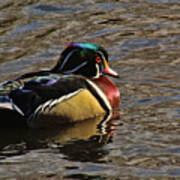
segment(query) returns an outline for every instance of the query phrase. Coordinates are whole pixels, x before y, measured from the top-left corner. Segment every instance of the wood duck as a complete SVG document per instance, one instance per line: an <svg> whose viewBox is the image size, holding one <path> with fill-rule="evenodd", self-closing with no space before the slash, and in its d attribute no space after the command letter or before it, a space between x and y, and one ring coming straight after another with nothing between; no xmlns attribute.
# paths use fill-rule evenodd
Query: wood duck
<svg viewBox="0 0 180 180"><path fill-rule="evenodd" d="M12 109L14 109L22 115L27 117L27 122L30 127L42 127L55 126L62 123L69 123L81 121L102 115L106 116L106 119L110 118L114 109L119 108L120 100L120 94L118 89L115 85L106 75L117 77L119 75L108 66L108 55L106 51L103 47L89 43L77 43L73 42L68 44L67 48L62 53L58 62L51 70L25 74L13 80L8 81L0 85L0 90L1 102L3 98L12 103Z"/></svg>

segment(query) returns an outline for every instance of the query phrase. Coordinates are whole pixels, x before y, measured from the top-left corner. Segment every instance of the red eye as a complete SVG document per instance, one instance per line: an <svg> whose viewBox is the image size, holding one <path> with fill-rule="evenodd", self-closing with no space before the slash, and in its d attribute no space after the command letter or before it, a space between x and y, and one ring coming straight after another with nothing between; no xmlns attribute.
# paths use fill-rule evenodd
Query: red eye
<svg viewBox="0 0 180 180"><path fill-rule="evenodd" d="M96 57L96 62L99 63L101 62L101 58L99 57L100 56Z"/></svg>

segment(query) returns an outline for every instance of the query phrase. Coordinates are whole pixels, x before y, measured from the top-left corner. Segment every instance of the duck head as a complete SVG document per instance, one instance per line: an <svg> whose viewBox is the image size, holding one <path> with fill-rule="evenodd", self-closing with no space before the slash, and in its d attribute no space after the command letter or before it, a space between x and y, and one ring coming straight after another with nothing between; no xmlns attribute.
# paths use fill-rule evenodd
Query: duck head
<svg viewBox="0 0 180 180"><path fill-rule="evenodd" d="M55 67L52 70L53 72L65 74L75 74L82 75L89 78L98 78L102 75L107 75L115 77L118 77L118 74L108 66L108 55L105 49L102 47L95 44L89 43L78 42L73 42L68 44L66 49L63 51L59 60Z"/></svg>

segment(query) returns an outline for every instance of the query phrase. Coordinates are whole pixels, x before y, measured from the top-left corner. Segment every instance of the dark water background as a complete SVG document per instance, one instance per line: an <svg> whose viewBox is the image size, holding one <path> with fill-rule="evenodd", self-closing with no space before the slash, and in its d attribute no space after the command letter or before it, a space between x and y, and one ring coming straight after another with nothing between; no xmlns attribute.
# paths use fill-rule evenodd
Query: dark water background
<svg viewBox="0 0 180 180"><path fill-rule="evenodd" d="M50 0L0 0L0 81L5 81L27 72L34 71L44 68L50 68L55 64L60 53L66 44L71 41L77 41L92 42L104 46L110 54L111 66L119 73L121 78L114 80L121 91L121 109L123 113L117 121L108 124L105 132L102 128L98 130L97 125L101 120L97 119L80 124L64 127L54 131L33 130L20 128L16 129L6 129L0 128L0 179L96 179L100 180L104 179L137 180L141 179L162 180L180 179L180 0L116 0L112 1L106 0Z"/></svg>

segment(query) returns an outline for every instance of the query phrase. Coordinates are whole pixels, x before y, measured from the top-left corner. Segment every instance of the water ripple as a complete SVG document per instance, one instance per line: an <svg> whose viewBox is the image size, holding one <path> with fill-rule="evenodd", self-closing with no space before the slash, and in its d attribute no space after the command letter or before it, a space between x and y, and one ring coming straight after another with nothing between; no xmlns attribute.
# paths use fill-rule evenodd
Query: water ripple
<svg viewBox="0 0 180 180"><path fill-rule="evenodd" d="M38 30L38 29L43 27L44 24L45 26L45 22L33 22L33 23L22 26L18 26L12 33L13 34L21 33L25 33L31 31Z"/></svg>
<svg viewBox="0 0 180 180"><path fill-rule="evenodd" d="M120 27L116 27L106 28L102 30L95 32L85 35L83 39L85 39L95 37L101 36L107 34L114 33L118 31L120 31L124 29L122 26L118 26Z"/></svg>
<svg viewBox="0 0 180 180"><path fill-rule="evenodd" d="M133 102L129 104L123 106L125 107L123 108L127 107L125 108L129 107L142 106L144 106L151 105L163 102L174 101L180 101L180 95L175 95L177 96L170 96L158 97L150 98L146 98L136 101Z"/></svg>
<svg viewBox="0 0 180 180"><path fill-rule="evenodd" d="M172 36L174 37L157 38L141 38L143 37L138 38L134 38L123 41L121 41L117 43L112 47L110 49L111 52L116 53L115 57L119 57L126 56L128 53L129 52L137 50L145 49L150 48L154 48L162 44L166 43L170 43L174 42L179 41L180 37L180 36ZM124 30L122 29L124 28L120 29L118 30ZM119 53L120 51L120 55L118 53ZM164 48L166 48L165 46ZM169 49L168 47L167 49Z"/></svg>
<svg viewBox="0 0 180 180"><path fill-rule="evenodd" d="M125 41L121 46L121 49L124 50L134 50L144 48L154 47L160 44L161 43L165 43L174 41L178 39L179 39L179 35L178 37L174 38L176 37L171 38L167 37L169 38L136 38Z"/></svg>
<svg viewBox="0 0 180 180"><path fill-rule="evenodd" d="M170 170L166 171L168 172L163 171L149 170L145 170L140 172L139 175L142 176L167 176L165 177L170 176L170 177L173 176L180 176L180 169L174 169Z"/></svg>
<svg viewBox="0 0 180 180"><path fill-rule="evenodd" d="M167 4L175 3L179 3L179 0L148 0L149 2L158 3L169 3Z"/></svg>
<svg viewBox="0 0 180 180"><path fill-rule="evenodd" d="M46 50L31 56L27 56L26 58L20 58L19 60L13 61L8 62L1 64L0 69L0 75L3 74L11 74L20 72L27 71L27 70L32 68L32 64L45 63L50 60L52 60L52 61L51 66L52 64L52 63L56 63L57 59L59 56L59 51L63 48L59 46L52 46L51 48L47 49ZM46 68L51 68L49 67L48 67Z"/></svg>
<svg viewBox="0 0 180 180"><path fill-rule="evenodd" d="M44 15L46 13L62 13L60 14L67 13L72 13L78 10L81 10L78 8L74 8L66 6L55 5L49 4L38 4L40 5L36 5L29 8L29 11L35 14L40 15Z"/></svg>

